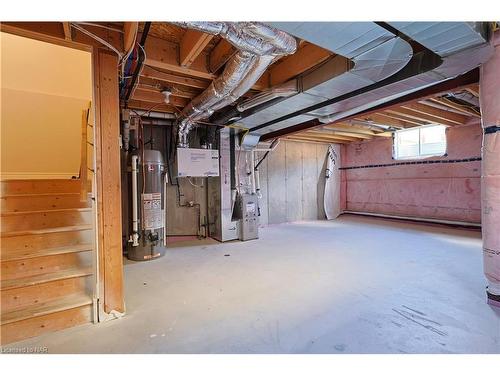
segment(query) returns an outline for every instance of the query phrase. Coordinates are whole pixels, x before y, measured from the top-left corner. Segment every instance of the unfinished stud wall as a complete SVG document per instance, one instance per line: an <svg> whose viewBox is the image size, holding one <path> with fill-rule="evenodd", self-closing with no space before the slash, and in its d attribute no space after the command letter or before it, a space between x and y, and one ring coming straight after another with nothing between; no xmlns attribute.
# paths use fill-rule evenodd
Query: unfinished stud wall
<svg viewBox="0 0 500 375"><path fill-rule="evenodd" d="M479 121L475 120L467 125L451 127L447 129L447 156L435 157L418 160L392 160L392 138L386 138L354 143L343 146L342 164L343 168L343 189L345 197L345 208L350 211L380 213L384 214L480 223L481 219L480 185L481 167L480 161L482 132ZM441 163L407 165L383 166L388 164L408 162L409 161L441 161Z"/></svg>

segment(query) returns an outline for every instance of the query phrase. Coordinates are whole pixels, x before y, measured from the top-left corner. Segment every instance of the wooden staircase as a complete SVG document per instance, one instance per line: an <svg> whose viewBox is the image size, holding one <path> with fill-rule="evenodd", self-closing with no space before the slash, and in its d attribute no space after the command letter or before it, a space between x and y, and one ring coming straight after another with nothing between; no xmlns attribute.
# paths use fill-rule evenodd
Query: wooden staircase
<svg viewBox="0 0 500 375"><path fill-rule="evenodd" d="M1 227L0 231L1 249L0 261L1 271L0 283L1 303L1 345L92 321L94 280L93 273L93 263L94 237L92 211L89 198L82 201L81 184L79 179L72 180L12 180L0 182L1 188Z"/></svg>

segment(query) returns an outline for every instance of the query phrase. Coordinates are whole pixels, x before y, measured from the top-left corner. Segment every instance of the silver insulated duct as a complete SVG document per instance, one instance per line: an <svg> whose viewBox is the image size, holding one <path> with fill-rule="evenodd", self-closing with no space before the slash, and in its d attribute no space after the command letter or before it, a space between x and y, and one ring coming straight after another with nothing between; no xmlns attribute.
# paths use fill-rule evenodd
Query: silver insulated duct
<svg viewBox="0 0 500 375"><path fill-rule="evenodd" d="M355 63L353 68L315 87L304 87L303 92L267 107L260 111L255 110L248 116L238 121L250 128L251 133L262 135L272 133L314 119L327 122L335 121L404 95L452 78L469 71L488 59L492 51L488 41L489 34L486 23L462 22L399 22L389 23L387 28L371 22L357 22L353 23L339 22L281 22L269 24L295 36L320 46L340 55L348 57ZM424 50L412 56L413 52L405 37L421 44ZM307 81L308 76L304 76L302 80ZM393 27L395 32L388 31Z"/></svg>
<svg viewBox="0 0 500 375"><path fill-rule="evenodd" d="M220 35L239 50L227 63L221 75L214 80L206 90L192 100L184 109L181 114L179 130L179 147L188 147L188 135L190 130L195 122L209 117L213 112L234 102L252 87L274 60L285 55L292 54L296 51L297 45L295 38L286 33L271 26L255 22L242 22L238 23L226 22L182 22L176 24L180 26L193 29L213 35Z"/></svg>
<svg viewBox="0 0 500 375"><path fill-rule="evenodd" d="M413 52L409 43L376 24L372 22L307 22L303 23L291 22L281 22L271 24L296 36L334 52L337 56L328 62L298 78L299 82L298 86L302 89L300 93L269 107L243 118L238 122L251 129L266 122L293 112L322 102L328 99L371 85L393 75L405 67L412 58ZM309 114L281 122L268 128L251 130L256 134L262 134L298 123L312 119L312 115Z"/></svg>

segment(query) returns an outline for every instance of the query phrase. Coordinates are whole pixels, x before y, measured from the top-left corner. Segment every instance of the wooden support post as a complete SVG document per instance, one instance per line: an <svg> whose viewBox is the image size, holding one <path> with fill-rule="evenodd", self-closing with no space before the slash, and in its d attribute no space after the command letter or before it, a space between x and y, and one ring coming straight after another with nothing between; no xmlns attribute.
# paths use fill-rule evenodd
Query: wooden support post
<svg viewBox="0 0 500 375"><path fill-rule="evenodd" d="M119 134L119 119L118 64L117 55L101 50L96 50L94 54L95 122L96 179L97 191L97 229L100 290L100 311L107 313L115 312L124 313L122 241L121 194L120 163Z"/></svg>

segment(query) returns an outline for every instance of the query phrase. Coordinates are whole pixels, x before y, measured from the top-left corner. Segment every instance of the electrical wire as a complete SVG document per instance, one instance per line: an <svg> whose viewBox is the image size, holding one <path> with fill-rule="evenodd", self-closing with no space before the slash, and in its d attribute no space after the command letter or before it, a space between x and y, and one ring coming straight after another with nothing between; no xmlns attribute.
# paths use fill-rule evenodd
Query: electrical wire
<svg viewBox="0 0 500 375"><path fill-rule="evenodd" d="M187 177L188 182L194 187L198 188L202 188L204 187L203 183L200 185L195 184L191 181L191 177Z"/></svg>
<svg viewBox="0 0 500 375"><path fill-rule="evenodd" d="M123 54L117 49L109 43L103 39L84 28L75 23L70 23L71 26L85 34L90 37L98 41L113 51L118 55L120 60L122 60L123 56Z"/></svg>

